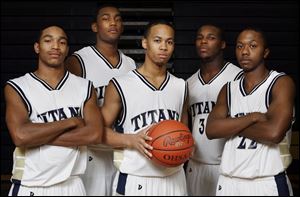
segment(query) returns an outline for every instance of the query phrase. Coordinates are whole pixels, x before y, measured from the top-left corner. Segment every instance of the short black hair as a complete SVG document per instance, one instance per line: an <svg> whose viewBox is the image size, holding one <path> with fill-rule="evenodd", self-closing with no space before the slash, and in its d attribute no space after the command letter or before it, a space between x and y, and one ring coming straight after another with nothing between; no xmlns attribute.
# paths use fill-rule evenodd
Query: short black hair
<svg viewBox="0 0 300 197"><path fill-rule="evenodd" d="M243 29L242 30L238 35L239 36L242 32L247 31L254 31L260 34L264 43L264 47L267 48L269 48L267 39L265 33L261 28L257 27L247 26L249 27L247 27Z"/></svg>
<svg viewBox="0 0 300 197"><path fill-rule="evenodd" d="M166 25L170 27L175 31L174 26L169 22L165 20L161 19L162 20L155 20L148 23L145 28L144 32L143 37L146 38L149 36L150 31L153 26L163 24L161 25Z"/></svg>
<svg viewBox="0 0 300 197"><path fill-rule="evenodd" d="M50 27L58 27L62 29L66 35L67 41L69 40L69 37L66 30L60 25L54 24L47 24L41 27L37 37L35 41L35 42L39 43L44 30Z"/></svg>
<svg viewBox="0 0 300 197"><path fill-rule="evenodd" d="M219 30L219 34L221 41L225 41L225 33L223 29L223 28L218 25L211 23L206 23L208 24L204 24L199 27L197 31L198 32L202 27L207 26L211 26L217 28Z"/></svg>
<svg viewBox="0 0 300 197"><path fill-rule="evenodd" d="M97 8L95 9L93 18L93 22L97 22L98 15L100 10L107 7L111 7L116 8L120 12L119 8L116 4L110 3L101 3L103 4L98 4Z"/></svg>

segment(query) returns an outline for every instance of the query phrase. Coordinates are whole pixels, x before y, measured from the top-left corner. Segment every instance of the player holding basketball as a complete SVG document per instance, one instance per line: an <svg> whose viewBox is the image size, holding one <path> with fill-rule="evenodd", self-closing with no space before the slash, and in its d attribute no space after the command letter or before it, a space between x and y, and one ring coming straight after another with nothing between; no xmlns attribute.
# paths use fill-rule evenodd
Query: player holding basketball
<svg viewBox="0 0 300 197"><path fill-rule="evenodd" d="M268 70L265 64L265 60L270 52L263 32L254 28L246 28L238 35L236 43L236 56L239 63L244 71L243 77L239 80L227 83L222 89L220 93L216 104L208 118L207 131L207 135L210 139L219 138L227 138L222 157L220 169L220 176L217 188L217 195L226 195L259 196L274 195L287 196L292 194L288 186L288 178L286 175L285 170L291 161L291 156L289 153L289 141L288 137L291 133L291 128L293 120L293 110L295 95L295 86L293 80L287 75L272 70Z"/></svg>
<svg viewBox="0 0 300 197"><path fill-rule="evenodd" d="M8 81L5 87L6 111L6 122L13 141L16 146L14 153L14 160L12 176L12 186L8 195L31 196L63 196L86 195L84 186L79 176L85 172L87 156L86 147L81 145L101 143L103 127L102 122L102 118L97 106L96 94L91 82L76 76L66 71L63 62L68 52L68 39L63 29L57 26L49 26L41 31L38 39L34 45L34 49L38 56L38 67L36 71Z"/></svg>
<svg viewBox="0 0 300 197"><path fill-rule="evenodd" d="M223 57L223 51L226 46L223 31L220 27L208 24L210 25L203 25L198 29L195 42L197 51L200 58L200 69L187 80L189 96L189 114L191 118L192 126L192 131L196 144L195 151L192 157L189 161L186 171L187 181L187 186L189 195L198 196L215 196L217 182L219 175L219 167L221 160L222 153L225 142L225 139L221 139L209 140L204 132L206 128L206 123L209 112L211 111L216 102L219 91L225 83L232 80L241 75L241 69L229 62L226 62Z"/></svg>
<svg viewBox="0 0 300 197"><path fill-rule="evenodd" d="M147 144L146 141L152 139L146 135L147 126L165 119L172 119L179 120L187 115L184 104L186 96L186 86L184 80L175 77L167 71L166 65L171 56L174 49L174 29L170 24L164 21L157 21L148 24L145 31L142 41L142 45L145 50L145 61L141 67L123 76L114 78L110 82L105 93L104 104L102 110L105 122L106 128L105 140L107 144L117 147L124 148L124 158L120 166L119 173L115 180L116 189L112 192L125 195L139 195L143 196L160 195L187 195L185 176L182 166L174 167L165 167L155 164L149 160L150 155L149 151L152 147ZM113 132L110 128L117 119L119 124L124 130L124 134Z"/></svg>
<svg viewBox="0 0 300 197"><path fill-rule="evenodd" d="M126 73L131 70L135 69L135 62L130 58L122 53L118 48L118 42L123 31L122 17L118 9L112 5L105 4L97 9L95 19L91 26L92 30L96 35L96 46L87 46L74 53L66 62L68 70L77 75L92 81L97 91L98 103L99 107L103 104L105 88L111 78ZM100 145L92 145L88 146L88 156L89 158L86 171L82 178L87 191L87 195L99 195L108 196L112 194L111 190L113 179L116 173L116 169L113 163L113 151L110 147L98 144Z"/></svg>

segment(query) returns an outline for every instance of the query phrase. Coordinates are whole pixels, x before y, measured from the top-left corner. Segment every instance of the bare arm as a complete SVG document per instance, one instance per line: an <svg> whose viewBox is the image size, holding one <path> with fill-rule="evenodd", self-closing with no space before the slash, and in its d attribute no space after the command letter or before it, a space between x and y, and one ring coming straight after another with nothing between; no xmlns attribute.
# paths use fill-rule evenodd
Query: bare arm
<svg viewBox="0 0 300 197"><path fill-rule="evenodd" d="M112 146L115 148L123 148L136 149L140 152L146 157L151 157L152 155L146 149L152 149L152 147L146 143L146 140L151 140L151 138L146 135L144 129L136 134L124 134L118 133L112 130L112 126L115 121L120 113L122 108L121 99L116 89L116 88L112 82L110 82L105 91L104 103L101 109L103 116L105 126L104 143Z"/></svg>
<svg viewBox="0 0 300 197"><path fill-rule="evenodd" d="M214 107L210 113L208 117L206 131L207 136L209 139L222 138L226 138L230 137L239 133L243 130L257 122L264 119L264 115L261 113L257 112L251 113L241 117L236 118L232 118L228 116L228 109L226 95L227 97L227 85L225 84L221 90L218 96L216 105Z"/></svg>
<svg viewBox="0 0 300 197"><path fill-rule="evenodd" d="M67 70L76 75L82 77L82 70L79 60L73 55L72 55L68 57L65 62L65 66Z"/></svg>
<svg viewBox="0 0 300 197"><path fill-rule="evenodd" d="M185 99L182 112L181 121L183 123L187 126L189 126L188 123L189 120L188 111L189 102L188 104L189 97L188 99L189 96L187 95L186 99Z"/></svg>
<svg viewBox="0 0 300 197"><path fill-rule="evenodd" d="M271 93L272 95L272 99L268 110L265 115L267 121L261 121L256 123L242 131L239 135L264 143L274 143L276 144L282 141L287 131L291 124L293 117L293 110L295 95L295 86L293 80L288 76L283 76L278 78L274 85Z"/></svg>
<svg viewBox="0 0 300 197"><path fill-rule="evenodd" d="M81 120L77 118L72 118L60 121L48 123L32 123L29 119L27 110L20 96L10 85L6 85L4 91L6 103L6 123L8 127L10 134L15 145L19 147L33 147L45 144L52 140L56 137L62 133L66 131L74 128L79 127L83 124Z"/></svg>
<svg viewBox="0 0 300 197"><path fill-rule="evenodd" d="M95 90L93 89L92 95L90 99L85 103L83 111L84 117L84 123L85 123L82 127L78 127L70 131L64 133L60 135L51 142L52 145L67 146L75 146L86 145L97 144L101 143L104 128L103 125L103 119L101 114L99 110L98 109Z"/></svg>

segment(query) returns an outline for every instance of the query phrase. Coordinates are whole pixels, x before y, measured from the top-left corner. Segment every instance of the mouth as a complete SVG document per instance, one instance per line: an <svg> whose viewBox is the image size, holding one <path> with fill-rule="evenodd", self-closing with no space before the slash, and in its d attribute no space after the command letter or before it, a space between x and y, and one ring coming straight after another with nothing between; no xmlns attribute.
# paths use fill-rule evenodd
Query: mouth
<svg viewBox="0 0 300 197"><path fill-rule="evenodd" d="M168 57L168 55L164 54L158 54L158 57L163 59L167 59Z"/></svg>
<svg viewBox="0 0 300 197"><path fill-rule="evenodd" d="M118 30L114 28L111 28L111 30L110 28L108 32L111 33L117 34L118 32Z"/></svg>
<svg viewBox="0 0 300 197"><path fill-rule="evenodd" d="M252 61L248 59L243 59L239 61L241 62L239 63L243 64L247 64Z"/></svg>

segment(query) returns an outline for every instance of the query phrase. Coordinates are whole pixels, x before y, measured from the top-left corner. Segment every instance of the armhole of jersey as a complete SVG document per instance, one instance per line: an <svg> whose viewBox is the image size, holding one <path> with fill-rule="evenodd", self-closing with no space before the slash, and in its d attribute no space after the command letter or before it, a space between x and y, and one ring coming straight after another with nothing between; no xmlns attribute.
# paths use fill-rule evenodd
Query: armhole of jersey
<svg viewBox="0 0 300 197"><path fill-rule="evenodd" d="M92 95L92 91L94 88L91 81L88 82L88 87L86 99L85 98L84 104L90 99Z"/></svg>
<svg viewBox="0 0 300 197"><path fill-rule="evenodd" d="M31 115L32 111L32 107L29 101L22 90L17 84L12 81L7 81L7 84L11 86L20 96L28 112L29 118Z"/></svg>
<svg viewBox="0 0 300 197"><path fill-rule="evenodd" d="M286 75L285 73L279 73L278 75L274 77L274 78L271 82L267 90L265 97L265 105L267 109L269 108L272 98L272 89L274 85L278 78L279 78Z"/></svg>
<svg viewBox="0 0 300 197"><path fill-rule="evenodd" d="M226 94L227 102L228 112L229 116L231 113L231 82L229 82L225 85L227 85L226 91L227 89Z"/></svg>
<svg viewBox="0 0 300 197"><path fill-rule="evenodd" d="M82 71L81 76L82 78L86 78L86 71L84 62L82 58L79 54L75 53L73 53L72 56L76 57L80 64L81 70Z"/></svg>
<svg viewBox="0 0 300 197"><path fill-rule="evenodd" d="M81 106L79 113L81 117L84 117L83 111L84 109L84 107L87 101L91 98L92 94L92 91L94 87L93 86L91 81L89 81L88 83L87 94L86 92L86 97L82 105Z"/></svg>
<svg viewBox="0 0 300 197"><path fill-rule="evenodd" d="M188 82L185 82L185 89L184 94L184 98L183 105L186 100L188 95Z"/></svg>
<svg viewBox="0 0 300 197"><path fill-rule="evenodd" d="M243 76L243 70L241 70L236 76L233 81L235 81L239 79Z"/></svg>
<svg viewBox="0 0 300 197"><path fill-rule="evenodd" d="M117 120L117 125L120 126L122 126L124 122L126 117L127 109L125 97L119 84L115 78L112 78L111 80L112 82L116 88L119 95L121 99L122 104L122 108L123 110L121 115L118 121Z"/></svg>

